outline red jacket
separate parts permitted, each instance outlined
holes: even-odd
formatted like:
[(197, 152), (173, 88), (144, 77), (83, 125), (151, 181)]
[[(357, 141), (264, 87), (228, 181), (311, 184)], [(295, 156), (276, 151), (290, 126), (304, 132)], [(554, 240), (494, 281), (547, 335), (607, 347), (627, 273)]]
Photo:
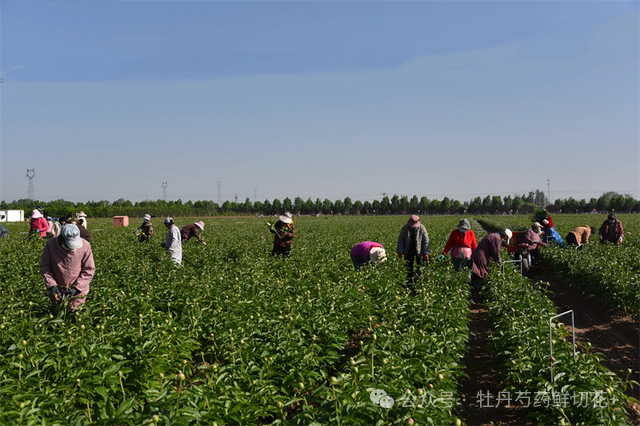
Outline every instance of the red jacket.
[(451, 232), (442, 254), (446, 255), (454, 247), (469, 247), (473, 252), (477, 248), (477, 244), (476, 237), (474, 233), (471, 229), (464, 233), (456, 229)]

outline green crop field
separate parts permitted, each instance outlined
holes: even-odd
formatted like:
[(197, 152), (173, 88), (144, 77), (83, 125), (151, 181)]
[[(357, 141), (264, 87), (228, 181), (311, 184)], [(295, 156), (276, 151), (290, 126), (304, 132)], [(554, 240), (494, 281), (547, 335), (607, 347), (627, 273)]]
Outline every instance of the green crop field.
[[(0, 310), (0, 424), (69, 425), (102, 424), (160, 425), (205, 424), (426, 424), (439, 425), (473, 422), (465, 416), (458, 386), (466, 368), (463, 362), (469, 338), (468, 273), (454, 271), (449, 260), (436, 260), (460, 216), (422, 217), (430, 235), (432, 258), (420, 278), (414, 295), (403, 288), (406, 274), (403, 261), (394, 255), (398, 234), (407, 216), (306, 218), (296, 218), (297, 234), (289, 260), (271, 257), (272, 237), (261, 218), (204, 219), (206, 247), (192, 240), (184, 244), (183, 267), (175, 268), (160, 246), (167, 232), (159, 219), (154, 220), (155, 232), (151, 245), (138, 243), (133, 231), (137, 226), (114, 228), (108, 220), (91, 219), (92, 246), (97, 269), (85, 307), (73, 317), (66, 312), (53, 319), (38, 265), (45, 242), (27, 235), (28, 224), (8, 224), (11, 238), (0, 240), (0, 278), (4, 295)], [(502, 388), (530, 392), (603, 393), (600, 406), (547, 406), (526, 408), (526, 416), (538, 423), (629, 424), (623, 409), (630, 399), (624, 393), (626, 383), (604, 369), (591, 353), (580, 353), (580, 363), (569, 357), (562, 327), (553, 332), (559, 343), (551, 382), (544, 322), (556, 312), (544, 292), (508, 268), (503, 276), (495, 265), (486, 289), (497, 359), (506, 366)], [(355, 272), (348, 252), (353, 245), (366, 239), (384, 244), (390, 260)], [(624, 255), (618, 261), (637, 272), (638, 230), (624, 244), (635, 245), (635, 258)], [(528, 225), (528, 216), (506, 217), (508, 226)], [(485, 234), (476, 221), (471, 221), (479, 241)], [(177, 226), (193, 222), (182, 218)]]

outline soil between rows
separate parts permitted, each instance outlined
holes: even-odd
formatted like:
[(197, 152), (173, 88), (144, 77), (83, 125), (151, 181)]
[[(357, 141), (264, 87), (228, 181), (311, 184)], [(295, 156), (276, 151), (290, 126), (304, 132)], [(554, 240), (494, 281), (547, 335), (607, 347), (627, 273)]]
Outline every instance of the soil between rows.
[[(621, 380), (625, 380), (629, 369), (633, 370), (629, 378), (640, 383), (640, 329), (633, 319), (631, 315), (621, 315), (601, 306), (593, 296), (586, 295), (578, 288), (562, 277), (544, 270), (531, 278), (535, 282), (549, 282), (551, 293), (550, 297), (554, 303), (559, 314), (570, 310), (574, 310), (576, 344), (580, 345), (588, 342), (592, 343), (591, 353), (598, 352), (604, 355), (600, 363), (616, 374)], [(640, 403), (628, 408), (628, 413), (633, 424), (640, 424)], [(626, 393), (636, 399), (640, 399), (640, 387), (627, 388)], [(570, 319), (562, 321), (570, 332)]]
[[(589, 341), (592, 345), (591, 352), (601, 352), (604, 356), (600, 363), (619, 376), (622, 380), (626, 379), (628, 369), (632, 370), (631, 379), (640, 382), (640, 329), (631, 316), (616, 314), (598, 304), (594, 298), (587, 295), (564, 279), (550, 272), (543, 271), (531, 277), (533, 282), (549, 282), (550, 297), (559, 313), (574, 309), (576, 341), (579, 346)], [(463, 361), (467, 367), (465, 371), (470, 377), (460, 379), (460, 396), (464, 410), (463, 415), (468, 425), (521, 425), (528, 424), (521, 417), (521, 408), (516, 405), (495, 407), (495, 397), (501, 389), (500, 375), (494, 364), (494, 355), (489, 347), (491, 324), (488, 319), (486, 307), (482, 303), (471, 306), (469, 329), (471, 333), (468, 351)], [(640, 424), (640, 404), (635, 404), (627, 409), (632, 424)], [(494, 395), (493, 407), (482, 407), (477, 395), (480, 391)], [(640, 387), (627, 388), (626, 393), (636, 399), (640, 399)], [(570, 330), (570, 320), (565, 322)]]

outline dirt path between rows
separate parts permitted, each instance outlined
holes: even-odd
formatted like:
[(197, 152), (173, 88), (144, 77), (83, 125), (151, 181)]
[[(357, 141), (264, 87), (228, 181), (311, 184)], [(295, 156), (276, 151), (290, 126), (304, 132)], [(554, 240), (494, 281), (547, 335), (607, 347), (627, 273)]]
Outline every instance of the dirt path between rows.
[[(550, 296), (556, 307), (558, 313), (574, 309), (576, 341), (579, 345), (588, 341), (592, 344), (591, 352), (601, 352), (604, 356), (600, 363), (616, 374), (623, 380), (627, 378), (628, 368), (632, 370), (631, 379), (640, 382), (640, 329), (630, 315), (621, 315), (601, 306), (594, 297), (585, 294), (577, 287), (573, 285), (563, 278), (548, 271), (543, 271), (531, 277), (534, 282), (544, 281), (550, 284), (549, 289), (553, 292)], [(633, 424), (640, 424), (640, 405), (636, 404), (629, 414)], [(628, 388), (626, 394), (640, 400), (640, 387)], [(570, 326), (570, 319), (562, 321)]]
[[(469, 329), (471, 334), (467, 352), (464, 359), (465, 372), (470, 378), (461, 378), (459, 386), (461, 402), (463, 407), (462, 415), (467, 425), (520, 425), (525, 424), (520, 417), (521, 407), (517, 405), (505, 406), (495, 406), (498, 393), (503, 390), (499, 388), (501, 381), (498, 372), (495, 368), (493, 351), (489, 348), (491, 324), (487, 317), (487, 310), (484, 304), (471, 305)], [(489, 392), (494, 398), (488, 405), (477, 398), (480, 391), (484, 396)]]

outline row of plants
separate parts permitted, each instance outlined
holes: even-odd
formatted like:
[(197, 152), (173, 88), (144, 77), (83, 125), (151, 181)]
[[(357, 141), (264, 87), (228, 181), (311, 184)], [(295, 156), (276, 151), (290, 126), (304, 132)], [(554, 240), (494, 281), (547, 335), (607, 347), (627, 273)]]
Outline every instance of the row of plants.
[[(487, 284), (483, 292), (486, 299), (490, 318), (493, 324), (492, 341), (500, 371), (504, 374), (505, 389), (510, 395), (512, 404), (523, 407), (523, 417), (537, 424), (588, 425), (599, 424), (612, 424), (621, 425), (630, 424), (624, 407), (634, 401), (625, 394), (625, 390), (636, 383), (629, 380), (630, 369), (626, 381), (620, 380), (617, 376), (599, 363), (602, 355), (590, 352), (590, 344), (579, 345), (574, 358), (572, 344), (566, 330), (558, 320), (552, 321), (552, 342), (549, 341), (549, 320), (556, 315), (555, 307), (546, 294), (546, 289), (521, 276), (514, 268), (507, 267), (502, 274), (498, 268), (491, 271)], [(559, 320), (567, 323), (567, 316)], [(553, 355), (549, 352), (553, 343)], [(554, 370), (551, 378), (551, 365)]]
[[(149, 244), (139, 244), (130, 228), (115, 228), (107, 222), (92, 221), (92, 244), (97, 270), (85, 308), (75, 314), (67, 312), (57, 318), (50, 317), (49, 304), (39, 272), (39, 259), (45, 242), (20, 234), (22, 223), (10, 229), (12, 236), (0, 242), (0, 266), (6, 297), (0, 308), (0, 424), (258, 424), (377, 424), (399, 424), (410, 420), (427, 424), (455, 424), (459, 406), (456, 385), (463, 372), (460, 363), (468, 341), (466, 275), (453, 272), (448, 262), (432, 262), (417, 283), (418, 294), (412, 295), (403, 288), (406, 274), (403, 261), (392, 255), (398, 231), (407, 218), (347, 218), (333, 221), (311, 218), (295, 221), (299, 229), (292, 256), (286, 260), (270, 257), (270, 235), (260, 220), (206, 220), (206, 246), (185, 242), (183, 267), (175, 268), (158, 245), (163, 236)], [(355, 272), (348, 256), (352, 244), (371, 239), (386, 245), (390, 261)], [(433, 247), (442, 246), (459, 218), (447, 217), (428, 223)], [(385, 403), (372, 399), (373, 390), (386, 393)]]

